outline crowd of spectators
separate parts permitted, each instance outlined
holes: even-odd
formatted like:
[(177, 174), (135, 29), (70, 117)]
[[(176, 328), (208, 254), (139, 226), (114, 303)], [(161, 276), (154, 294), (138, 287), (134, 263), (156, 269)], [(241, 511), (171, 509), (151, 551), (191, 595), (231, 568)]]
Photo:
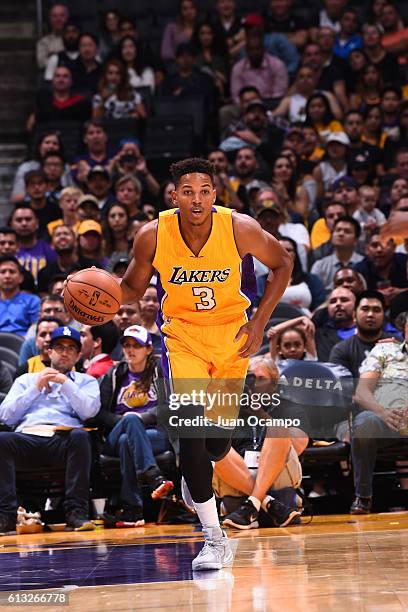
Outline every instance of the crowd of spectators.
[[(394, 394), (392, 406), (376, 393), (375, 383), (394, 369), (389, 361), (403, 361), (402, 380), (407, 378), (408, 236), (381, 240), (380, 231), (390, 214), (408, 210), (408, 28), (392, 2), (379, 0), (356, 5), (345, 0), (322, 0), (320, 11), (304, 11), (291, 0), (265, 0), (262, 12), (239, 14), (234, 0), (215, 0), (213, 8), (201, 14), (194, 0), (180, 0), (178, 13), (164, 26), (160, 45), (153, 46), (134, 20), (114, 9), (105, 12), (99, 35), (87, 32), (64, 4), (54, 4), (49, 11), (50, 32), (37, 42), (37, 61), (42, 80), (26, 126), (32, 142), (31, 154), (17, 169), (10, 200), (14, 206), (8, 224), (0, 229), (0, 330), (24, 337), (17, 376), (53, 368), (49, 353), (53, 330), (62, 328), (81, 332), (82, 359), (71, 350), (73, 365), (110, 385), (118, 375), (125, 399), (101, 400), (107, 447), (128, 462), (123, 470), (122, 501), (138, 510), (124, 513), (124, 519), (142, 520), (140, 495), (132, 487), (132, 470), (148, 472), (152, 491), (161, 485), (151, 448), (168, 448), (162, 438), (145, 433), (128, 414), (155, 401), (148, 388), (154, 377), (149, 362), (162, 351), (155, 319), (159, 306), (154, 278), (140, 303), (121, 307), (108, 331), (79, 325), (66, 313), (61, 294), (67, 273), (95, 265), (122, 277), (130, 260), (132, 240), (141, 226), (172, 205), (173, 183), (144, 152), (145, 137), (157, 101), (172, 98), (181, 108), (191, 100), (202, 100), (202, 130), (190, 153), (206, 157), (214, 164), (217, 203), (252, 216), (289, 251), (295, 263), (291, 281), (281, 300), (289, 310), (279, 321), (272, 318), (261, 352), (281, 370), (288, 359), (310, 360), (341, 365), (357, 379), (361, 373), (371, 394), (364, 394), (358, 380), (356, 397), (361, 403), (355, 432), (372, 427), (373, 439), (352, 443), (356, 490), (352, 512), (369, 512), (372, 504), (372, 475), (378, 439), (400, 435), (407, 408)], [(124, 340), (135, 325), (148, 332), (144, 367), (151, 370), (139, 389), (132, 372), (132, 340)], [(59, 131), (68, 121), (82, 122), (82, 142), (75, 154), (67, 157)], [(270, 271), (260, 262), (254, 261), (257, 291), (251, 307), (256, 308)], [(128, 438), (137, 438), (144, 451), (141, 467), (130, 461)], [(135, 131), (115, 140), (112, 125), (134, 118)], [(9, 400), (0, 410), (1, 419), (21, 431)], [(114, 425), (123, 417), (123, 427)]]

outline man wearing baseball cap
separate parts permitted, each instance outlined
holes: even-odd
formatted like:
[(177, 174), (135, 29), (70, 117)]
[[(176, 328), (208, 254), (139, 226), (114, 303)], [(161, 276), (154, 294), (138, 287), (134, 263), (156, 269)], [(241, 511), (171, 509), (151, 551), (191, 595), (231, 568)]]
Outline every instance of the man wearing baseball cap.
[(120, 457), (122, 480), (120, 495), (122, 514), (116, 526), (137, 526), (144, 523), (142, 497), (139, 486), (139, 477), (150, 487), (152, 499), (164, 498), (173, 488), (173, 483), (165, 478), (156, 462), (155, 456), (171, 448), (166, 433), (157, 427), (157, 398), (156, 381), (158, 376), (157, 361), (153, 354), (152, 340), (148, 331), (140, 325), (133, 325), (125, 329), (121, 338), (124, 358), (105, 375), (101, 383), (102, 408), (97, 418), (105, 433), (106, 441), (103, 452), (108, 455)]
[(334, 201), (343, 203), (346, 207), (347, 215), (352, 216), (358, 208), (359, 202), (358, 186), (354, 178), (350, 176), (346, 175), (334, 181), (332, 186), (333, 194), (333, 199)]
[(98, 383), (93, 377), (72, 370), (81, 355), (81, 343), (79, 331), (67, 326), (56, 327), (51, 336), (49, 350), (50, 366), (37, 373), (24, 374), (16, 379), (0, 407), (0, 420), (16, 430), (11, 432), (0, 432), (0, 460), (2, 467), (0, 474), (0, 533), (14, 531), (16, 522), (17, 502), (15, 483), (16, 464), (35, 465), (65, 466), (65, 495), (64, 508), (68, 526), (79, 531), (95, 529), (88, 517), (89, 482), (91, 466), (91, 446), (88, 432), (82, 428), (84, 422), (97, 414), (100, 408), (100, 395)]
[(111, 193), (112, 181), (108, 170), (102, 165), (94, 165), (89, 171), (87, 177), (87, 183), (89, 194), (96, 198), (100, 212), (104, 216), (110, 204), (112, 204), (115, 200), (113, 194)]

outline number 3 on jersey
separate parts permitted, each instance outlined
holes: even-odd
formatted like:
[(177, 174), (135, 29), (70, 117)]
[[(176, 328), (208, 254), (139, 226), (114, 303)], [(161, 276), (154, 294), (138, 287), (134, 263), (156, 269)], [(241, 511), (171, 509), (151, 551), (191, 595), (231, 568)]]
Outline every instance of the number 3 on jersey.
[(196, 305), (196, 310), (209, 310), (213, 309), (216, 305), (213, 289), (209, 287), (193, 287), (192, 289), (193, 295), (199, 297), (200, 301), (195, 303)]

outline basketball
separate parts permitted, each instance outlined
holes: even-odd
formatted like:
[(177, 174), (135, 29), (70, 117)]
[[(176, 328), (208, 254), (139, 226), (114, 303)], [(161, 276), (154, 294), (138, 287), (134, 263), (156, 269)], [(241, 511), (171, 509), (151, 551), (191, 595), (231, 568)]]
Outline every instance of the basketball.
[(81, 323), (88, 325), (101, 325), (113, 319), (121, 304), (122, 298), (122, 293), (120, 285), (117, 279), (112, 275), (104, 270), (96, 268), (90, 268), (75, 273), (67, 282), (64, 292), (64, 301), (67, 308), (72, 317)]

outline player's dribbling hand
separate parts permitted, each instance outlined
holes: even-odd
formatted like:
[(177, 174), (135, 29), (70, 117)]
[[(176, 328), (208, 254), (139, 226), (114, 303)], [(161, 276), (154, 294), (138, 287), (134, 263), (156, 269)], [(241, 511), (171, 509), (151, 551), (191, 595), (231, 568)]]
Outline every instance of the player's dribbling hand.
[(238, 355), (242, 358), (247, 358), (256, 353), (257, 353), (262, 343), (263, 335), (263, 328), (254, 320), (252, 320), (242, 325), (237, 334), (233, 342), (237, 342), (244, 334), (247, 336), (246, 340), (242, 347), (238, 351)]

